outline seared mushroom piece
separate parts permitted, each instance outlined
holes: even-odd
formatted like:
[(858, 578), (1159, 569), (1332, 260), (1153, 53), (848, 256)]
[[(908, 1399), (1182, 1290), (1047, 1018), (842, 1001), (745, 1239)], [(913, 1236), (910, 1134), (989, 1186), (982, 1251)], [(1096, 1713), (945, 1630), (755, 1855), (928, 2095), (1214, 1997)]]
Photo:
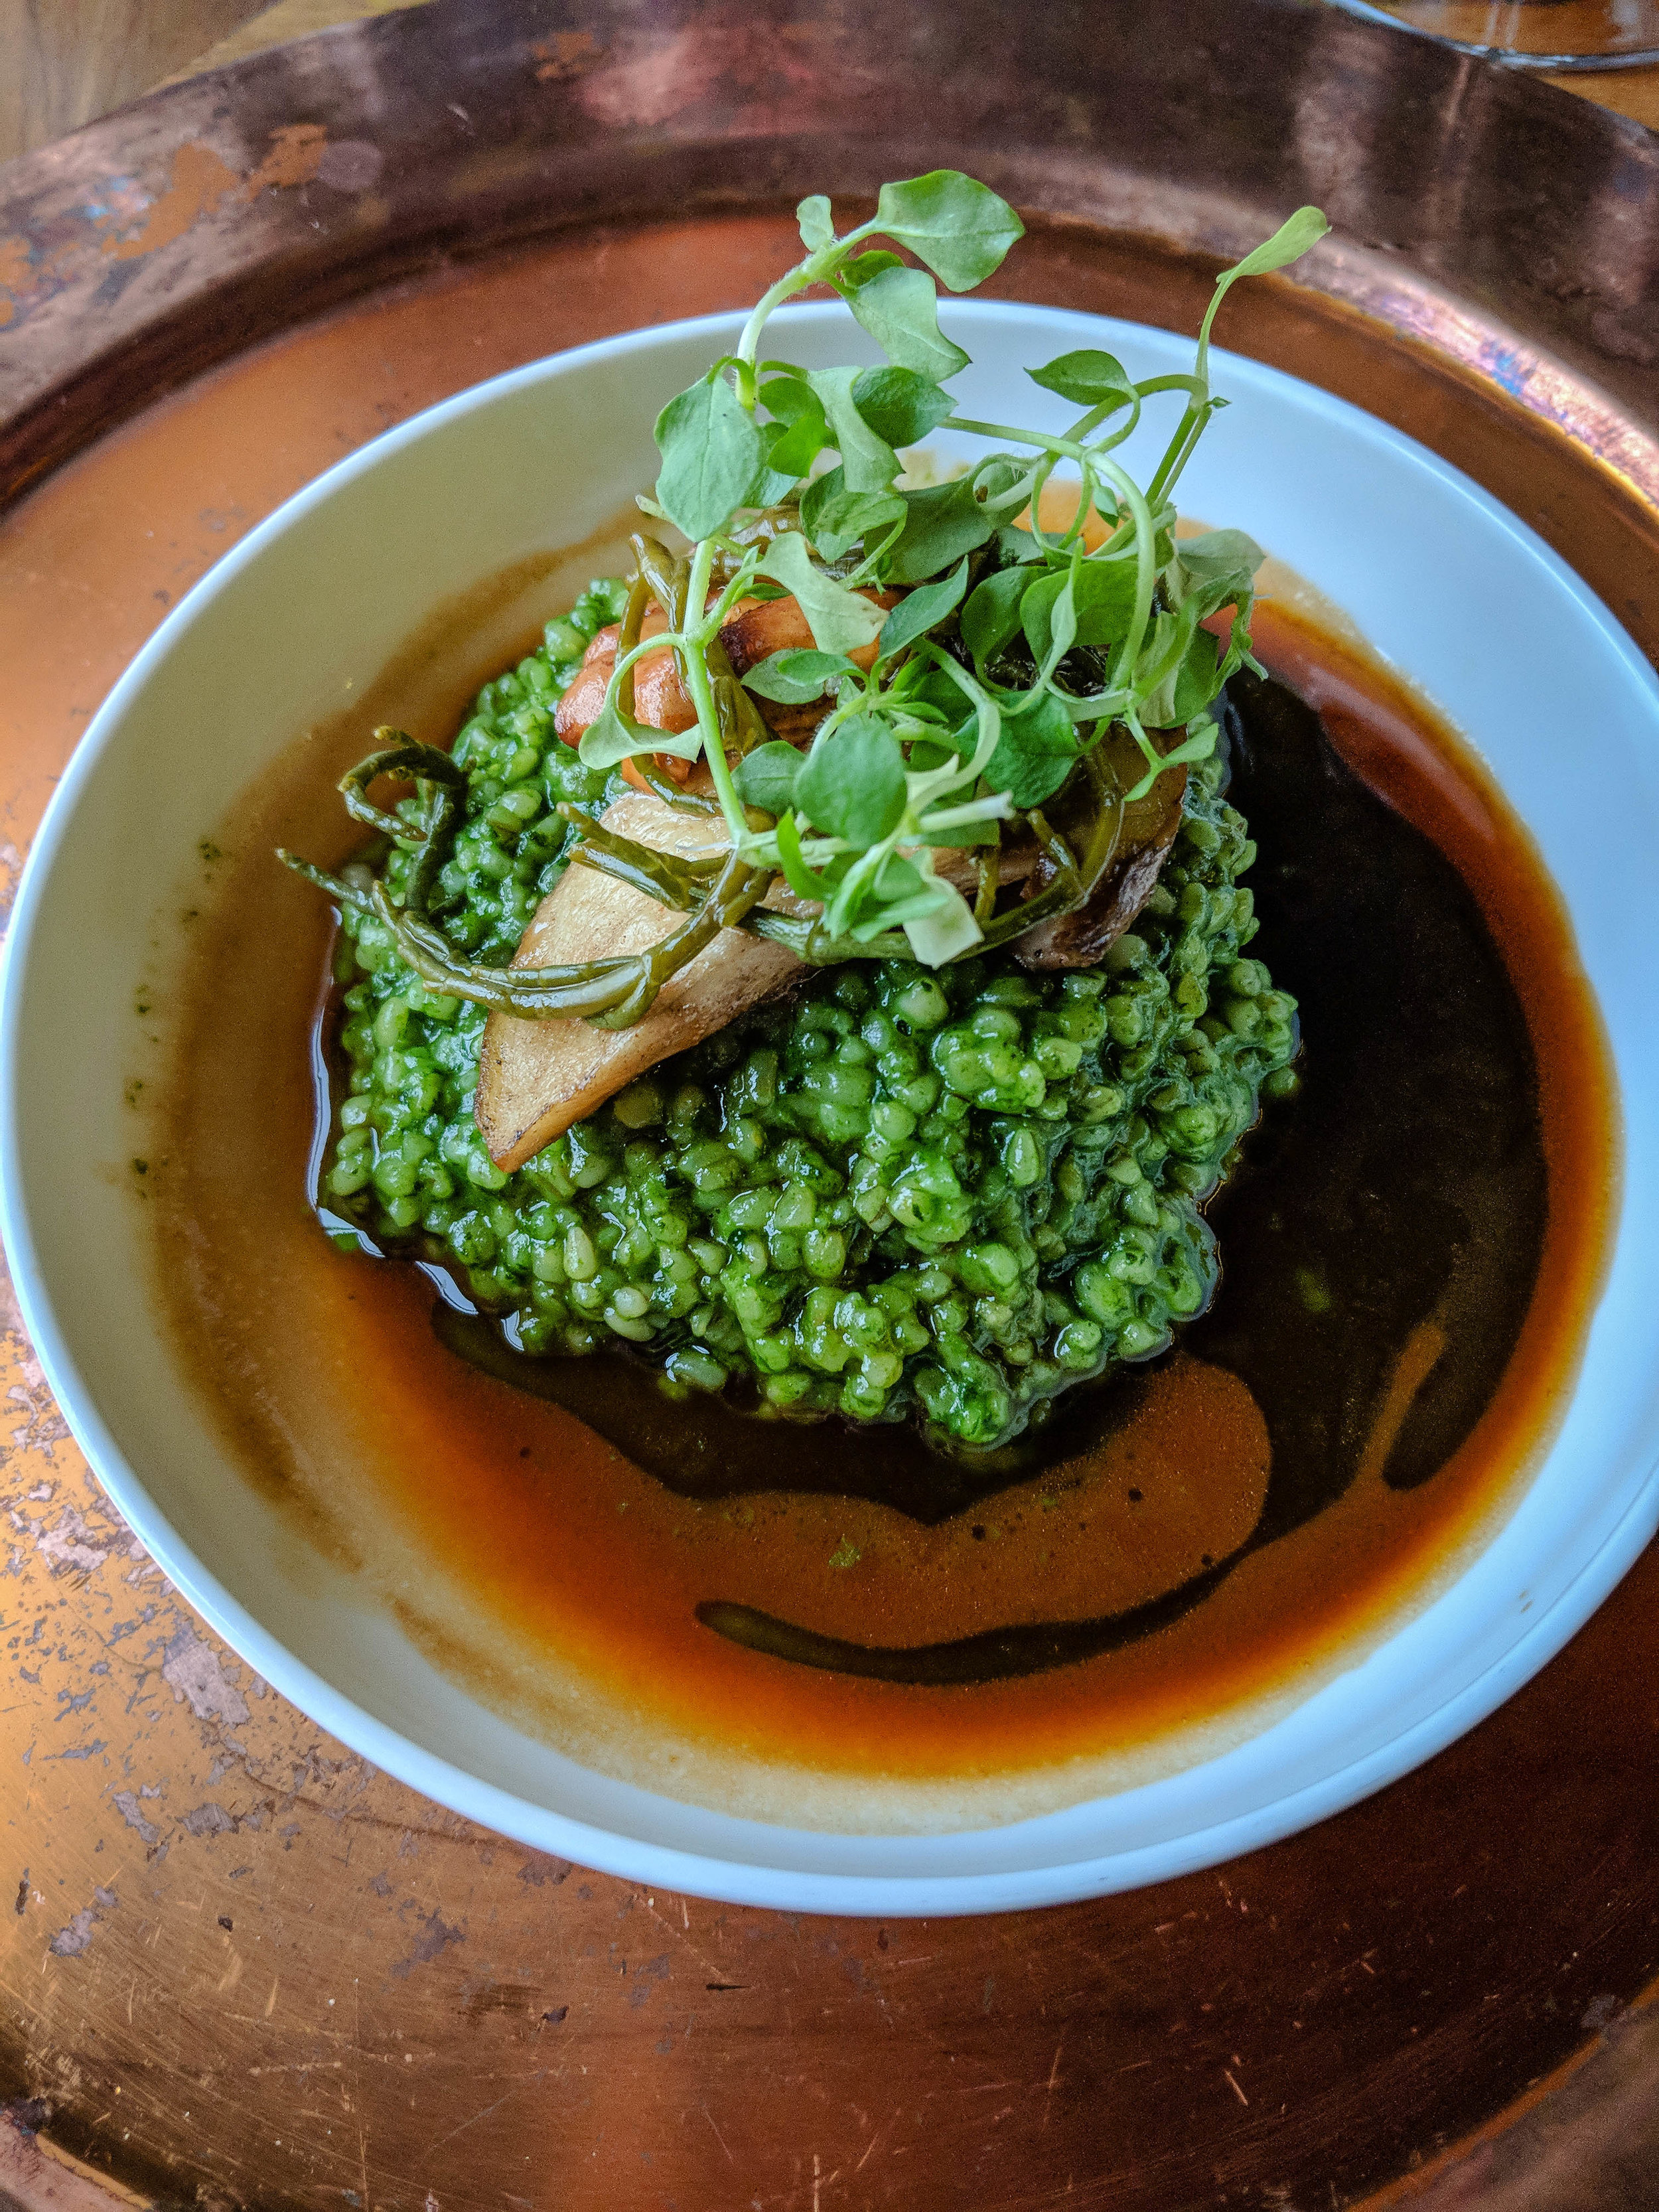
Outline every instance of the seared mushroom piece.
[[(789, 949), (742, 930), (727, 929), (665, 982), (646, 1016), (628, 1028), (610, 1030), (578, 1018), (539, 1020), (492, 1012), (481, 1049), (475, 1116), (494, 1164), (510, 1171), (661, 1060), (684, 1050), (788, 988), (805, 970)], [(573, 864), (538, 907), (511, 964), (516, 969), (577, 963), (641, 951), (665, 937), (681, 917), (650, 896), (591, 867)], [(727, 848), (719, 817), (681, 813), (652, 795), (629, 793), (613, 803), (602, 817), (605, 829), (681, 859), (723, 854)], [(977, 860), (970, 851), (951, 848), (933, 854), (938, 872), (970, 894), (977, 878)], [(1028, 843), (1001, 854), (998, 873), (1006, 884), (1027, 876), (1036, 852)], [(766, 892), (765, 907), (787, 914), (816, 914), (778, 878)]]
[[(509, 1172), (662, 1060), (685, 1050), (789, 988), (804, 970), (792, 951), (742, 929), (728, 928), (666, 981), (646, 1016), (630, 1026), (613, 1030), (579, 1019), (537, 1020), (492, 1012), (482, 1042), (476, 1108), (477, 1123), (493, 1162)], [(1115, 858), (1087, 903), (1074, 914), (1037, 927), (1013, 944), (1028, 968), (1091, 965), (1134, 918), (1150, 895), (1180, 823), (1185, 769), (1167, 771), (1147, 797), (1126, 806)], [(681, 919), (672, 909), (632, 886), (589, 866), (573, 865), (538, 907), (511, 964), (516, 969), (575, 963), (642, 951), (667, 935)], [(606, 809), (603, 826), (635, 842), (680, 858), (714, 857), (727, 850), (718, 816), (683, 812), (646, 793), (629, 793)], [(1051, 878), (1051, 864), (1023, 838), (998, 854), (999, 882), (1032, 895)], [(933, 854), (937, 872), (970, 896), (978, 878), (979, 858), (971, 848), (940, 848)], [(1126, 736), (1109, 740), (1108, 761), (1121, 787), (1131, 788), (1145, 766), (1138, 750)], [(773, 910), (810, 913), (779, 878), (763, 901)]]
[[(735, 673), (740, 677), (776, 652), (794, 648), (812, 649), (815, 641), (798, 601), (788, 597), (764, 602), (742, 601), (719, 631), (720, 641)], [(574, 746), (599, 714), (617, 659), (618, 626), (611, 625), (595, 633), (577, 674), (556, 709), (555, 726), (557, 736)], [(666, 647), (644, 656), (635, 665), (635, 716), (644, 725), (676, 733), (690, 729), (697, 718)], [(801, 743), (811, 736), (823, 712), (821, 705), (785, 706), (757, 698), (755, 703), (775, 733)], [(667, 625), (660, 607), (650, 607), (641, 629), (642, 640), (660, 634)], [(872, 643), (849, 656), (862, 667), (872, 664), (876, 648)], [(869, 592), (864, 595), (884, 609), (896, 603), (896, 593)]]
[[(787, 948), (737, 929), (726, 929), (666, 981), (645, 1016), (626, 1029), (609, 1030), (578, 1018), (539, 1020), (491, 1012), (481, 1048), (475, 1117), (495, 1165), (511, 1171), (659, 1061), (684, 1050), (787, 987), (801, 966)], [(646, 893), (586, 866), (573, 865), (541, 902), (510, 965), (516, 969), (574, 963), (641, 951), (667, 935), (683, 917)], [(681, 813), (647, 794), (629, 794), (615, 801), (603, 817), (605, 826), (635, 842), (685, 859), (727, 850), (719, 817)], [(768, 904), (795, 903), (781, 883)]]
[[(1088, 900), (1076, 910), (1036, 927), (1014, 941), (1013, 948), (1022, 965), (1036, 970), (1092, 966), (1130, 926), (1150, 898), (1180, 826), (1188, 774), (1184, 764), (1164, 771), (1147, 795), (1126, 804), (1114, 857)], [(1127, 732), (1115, 731), (1104, 743), (1103, 756), (1122, 789), (1132, 790), (1146, 769), (1145, 758)], [(1026, 896), (1034, 896), (1054, 877), (1053, 865), (1043, 856), (1030, 876)]]

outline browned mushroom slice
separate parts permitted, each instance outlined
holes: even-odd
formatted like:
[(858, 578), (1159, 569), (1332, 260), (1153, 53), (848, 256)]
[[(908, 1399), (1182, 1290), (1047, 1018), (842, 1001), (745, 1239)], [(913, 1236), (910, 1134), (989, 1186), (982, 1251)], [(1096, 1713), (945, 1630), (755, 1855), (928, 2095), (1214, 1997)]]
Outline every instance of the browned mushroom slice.
[[(805, 615), (793, 596), (765, 602), (743, 601), (719, 631), (720, 642), (739, 678), (777, 651), (813, 647), (815, 641)], [(616, 664), (619, 625), (611, 624), (594, 635), (574, 678), (556, 708), (555, 731), (564, 742), (574, 746), (599, 713)], [(649, 726), (676, 733), (691, 728), (697, 718), (667, 648), (642, 656), (635, 667), (636, 720)], [(777, 733), (800, 742), (810, 737), (822, 716), (822, 706), (786, 708), (757, 699), (763, 714)], [(667, 618), (654, 605), (647, 610), (640, 634), (645, 641), (665, 629)], [(884, 611), (896, 604), (899, 593), (869, 590), (861, 594)], [(877, 649), (873, 642), (849, 656), (861, 667), (872, 666)]]
[[(787, 947), (729, 928), (667, 981), (643, 1018), (626, 1029), (606, 1030), (579, 1018), (528, 1019), (493, 1012), (488, 1018), (481, 1051), (475, 1116), (496, 1166), (511, 1170), (662, 1059), (684, 1050), (787, 987), (801, 966)], [(586, 866), (571, 866), (541, 902), (511, 963), (515, 969), (554, 966), (641, 951), (667, 935), (682, 917), (651, 896)], [(686, 815), (646, 794), (629, 794), (607, 809), (604, 823), (623, 836), (682, 857), (726, 850), (719, 817)]]
[[(971, 903), (979, 889), (981, 857), (987, 848), (980, 847), (933, 848), (932, 859), (934, 873), (969, 899)], [(1028, 835), (1016, 840), (1004, 842), (997, 850), (997, 878), (1000, 890), (1026, 884), (1042, 860), (1037, 847)]]
[[(1014, 941), (1013, 948), (1021, 964), (1031, 969), (1078, 968), (1096, 964), (1113, 942), (1127, 930), (1151, 896), (1180, 825), (1188, 770), (1183, 764), (1164, 771), (1145, 797), (1126, 805), (1115, 856), (1086, 902), (1071, 913), (1039, 925)], [(1115, 731), (1104, 743), (1104, 758), (1122, 789), (1132, 789), (1145, 770), (1145, 759), (1127, 732)], [(1053, 876), (1052, 865), (1043, 859), (1031, 873), (1027, 896), (1036, 895)]]

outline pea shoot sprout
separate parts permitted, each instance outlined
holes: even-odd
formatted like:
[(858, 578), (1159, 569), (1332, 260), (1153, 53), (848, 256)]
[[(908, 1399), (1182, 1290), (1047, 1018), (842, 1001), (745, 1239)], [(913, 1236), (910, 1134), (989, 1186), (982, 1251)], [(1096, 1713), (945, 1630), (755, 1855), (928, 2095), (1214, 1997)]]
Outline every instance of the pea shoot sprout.
[[(946, 389), (970, 359), (939, 326), (937, 284), (963, 293), (993, 275), (1024, 230), (1012, 207), (975, 179), (947, 169), (882, 188), (873, 217), (837, 234), (829, 199), (814, 194), (797, 210), (805, 256), (765, 292), (730, 353), (664, 407), (654, 429), (662, 465), (646, 513), (686, 541), (682, 552), (643, 532), (602, 709), (580, 738), (584, 764), (632, 770), (666, 805), (705, 813), (722, 856), (688, 861), (619, 835), (573, 807), (576, 859), (641, 889), (683, 918), (647, 951), (550, 969), (486, 967), (462, 957), (441, 927), (441, 878), (460, 827), (462, 776), (447, 755), (390, 730), (340, 785), (350, 813), (412, 856), (397, 894), (282, 857), (337, 901), (377, 916), (410, 968), (433, 989), (527, 1018), (580, 1017), (617, 1028), (641, 1019), (665, 981), (727, 927), (776, 939), (811, 965), (903, 957), (935, 968), (991, 949), (1087, 903), (1110, 866), (1123, 813), (1173, 767), (1208, 757), (1218, 734), (1212, 708), (1231, 675), (1251, 660), (1249, 621), (1260, 550), (1236, 529), (1176, 538), (1176, 490), (1220, 398), (1210, 382), (1211, 328), (1234, 282), (1288, 266), (1326, 233), (1325, 216), (1308, 206), (1217, 279), (1189, 373), (1133, 380), (1109, 353), (1073, 350), (1026, 373), (1080, 411), (1061, 433), (972, 417)], [(762, 353), (773, 311), (812, 286), (828, 284), (883, 350), (884, 366), (815, 369)], [(782, 596), (796, 601), (812, 639), (737, 674), (720, 635), (742, 605)], [(646, 656), (670, 653), (696, 720), (676, 734), (637, 719), (635, 677)], [(906, 486), (901, 454), (943, 429), (995, 445), (948, 483)], [(1143, 487), (1116, 457), (1150, 404), (1168, 395), (1182, 408), (1158, 465)], [(1046, 866), (1010, 902), (999, 885), (999, 848), (1034, 838)], [(823, 708), (806, 750), (771, 732), (765, 706)], [(939, 870), (934, 855), (953, 847), (978, 856), (979, 892), (972, 902)], [(1064, 527), (1045, 528), (1043, 493), (1060, 471), (1077, 488)], [(416, 798), (391, 813), (369, 796), (380, 777), (413, 782)], [(1133, 739), (1139, 777), (1107, 768), (1111, 732)], [(761, 904), (781, 878), (794, 911)], [(681, 783), (663, 761), (690, 765)]]

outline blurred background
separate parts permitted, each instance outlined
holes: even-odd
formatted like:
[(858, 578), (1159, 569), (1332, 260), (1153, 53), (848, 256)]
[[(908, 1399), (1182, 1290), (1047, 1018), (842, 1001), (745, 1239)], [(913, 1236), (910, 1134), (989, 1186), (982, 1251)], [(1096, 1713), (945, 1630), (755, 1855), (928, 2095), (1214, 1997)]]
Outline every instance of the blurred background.
[[(177, 77), (217, 66), (331, 25), (386, 13), (405, 0), (0, 0), (0, 161), (64, 135)], [(1417, 27), (1477, 47), (1572, 56), (1595, 65), (1594, 74), (1547, 73), (1564, 86), (1659, 128), (1659, 69), (1623, 65), (1632, 53), (1659, 50), (1659, 0), (1399, 0), (1385, 12)], [(1376, 16), (1385, 10), (1346, 0), (1354, 13)]]
[(0, 161), (30, 150), (143, 95), (174, 77), (218, 66), (331, 25), (390, 11), (408, 0), (0, 0)]

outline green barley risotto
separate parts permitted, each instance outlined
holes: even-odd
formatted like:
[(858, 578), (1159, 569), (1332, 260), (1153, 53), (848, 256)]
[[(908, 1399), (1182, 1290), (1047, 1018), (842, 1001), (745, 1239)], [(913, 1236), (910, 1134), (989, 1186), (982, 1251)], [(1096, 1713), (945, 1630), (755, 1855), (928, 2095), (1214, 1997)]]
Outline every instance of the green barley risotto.
[[(1203, 1310), (1218, 1279), (1214, 1240), (1200, 1212), (1267, 1095), (1294, 1084), (1295, 1005), (1244, 952), (1255, 928), (1243, 874), (1255, 853), (1214, 757), (1189, 770), (1182, 826), (1150, 902), (1098, 968), (1057, 975), (1029, 975), (1006, 952), (933, 970), (900, 959), (808, 972), (793, 994), (654, 1069), (511, 1175), (491, 1165), (473, 1117), (483, 1008), (423, 988), (375, 918), (347, 907), (337, 963), (347, 1089), (337, 1112), (319, 1194), (345, 1239), (443, 1263), (525, 1352), (575, 1357), (622, 1341), (660, 1366), (667, 1386), (720, 1389), (735, 1378), (778, 1411), (926, 1423), (937, 1441), (988, 1447), (1016, 1432), (1071, 1384), (1165, 1347), (1174, 1323)], [(626, 588), (605, 579), (547, 629), (545, 647), (483, 690), (453, 749), (465, 777), (465, 823), (442, 878), (444, 933), (475, 960), (507, 962), (576, 835), (552, 810), (563, 800), (598, 814), (623, 786), (555, 738), (551, 714), (594, 629), (619, 616)], [(395, 890), (409, 856), (393, 850), (386, 872)]]
[[(1158, 1352), (1214, 1293), (1218, 1261), (1202, 1211), (1267, 1097), (1295, 1088), (1296, 1007), (1255, 959), (1249, 829), (1226, 799), (1225, 685), (1247, 667), (1260, 548), (1240, 529), (1200, 529), (1177, 512), (1179, 479), (1224, 398), (1211, 384), (1210, 329), (1232, 284), (1293, 264), (1328, 228), (1309, 206), (1217, 279), (1188, 374), (1142, 375), (1091, 347), (1027, 368), (1025, 384), (984, 377), (939, 322), (937, 286), (965, 292), (991, 276), (1023, 234), (1017, 211), (980, 181), (945, 169), (883, 186), (874, 213), (842, 231), (822, 194), (797, 209), (803, 258), (771, 283), (721, 355), (655, 417), (659, 474), (639, 505), (630, 574), (597, 580), (519, 666), (489, 684), (447, 750), (386, 727), (338, 788), (374, 842), (339, 874), (282, 854), (340, 910), (337, 1097), (316, 1198), (339, 1241), (439, 1265), (532, 1358), (629, 1349), (674, 1393), (726, 1391), (758, 1413), (916, 1424), (935, 1449), (985, 1450), (1019, 1434), (1074, 1384)], [(780, 356), (800, 325), (769, 319), (817, 286), (841, 300), (862, 360), (824, 369)], [(1139, 434), (1170, 413), (1161, 454)]]

